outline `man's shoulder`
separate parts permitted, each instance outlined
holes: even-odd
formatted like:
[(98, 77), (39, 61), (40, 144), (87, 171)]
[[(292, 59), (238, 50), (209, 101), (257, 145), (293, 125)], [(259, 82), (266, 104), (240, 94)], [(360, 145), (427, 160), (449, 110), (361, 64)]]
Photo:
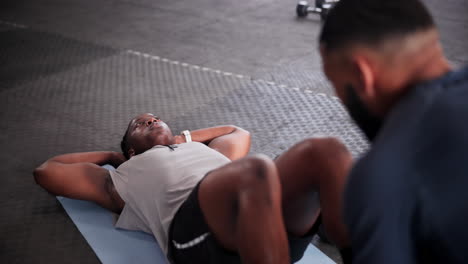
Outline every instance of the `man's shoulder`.
[[(406, 110), (410, 110), (421, 114), (422, 119), (420, 121), (425, 123), (430, 122), (438, 122), (457, 118), (460, 116), (466, 116), (468, 113), (468, 104), (466, 104), (466, 100), (468, 100), (468, 66), (460, 70), (450, 72), (439, 78), (416, 85), (408, 94), (401, 105), (406, 105)], [(411, 112), (406, 111), (406, 114), (411, 115)]]
[(438, 185), (430, 185), (442, 176), (441, 170), (450, 164), (452, 177), (455, 171), (468, 171), (468, 166), (461, 160), (468, 155), (468, 123), (465, 118), (468, 114), (468, 68), (461, 71), (451, 73), (444, 77), (429, 83), (420, 85), (397, 106), (389, 116), (372, 146), (370, 151), (357, 161), (350, 174), (347, 186), (346, 199), (353, 199), (354, 203), (362, 203), (367, 205), (376, 204), (387, 201), (402, 201), (419, 194), (419, 189), (431, 186), (439, 189)]
[(468, 66), (457, 71), (452, 71), (438, 78), (413, 85), (394, 107), (388, 116), (386, 123), (388, 123), (389, 119), (420, 120), (422, 116), (428, 116), (430, 110), (440, 110), (438, 107), (443, 107), (445, 102), (462, 101), (466, 101), (468, 94)]
[[(468, 67), (459, 71), (449, 73), (438, 79), (418, 85), (403, 98), (388, 115), (382, 128), (372, 145), (372, 149), (361, 162), (361, 168), (366, 171), (370, 169), (384, 171), (393, 170), (397, 168), (404, 169), (417, 167), (417, 161), (433, 158), (435, 146), (439, 153), (448, 152), (456, 148), (462, 147), (463, 143), (468, 143), (468, 123), (466, 119), (468, 115)], [(427, 167), (432, 164), (423, 164)]]

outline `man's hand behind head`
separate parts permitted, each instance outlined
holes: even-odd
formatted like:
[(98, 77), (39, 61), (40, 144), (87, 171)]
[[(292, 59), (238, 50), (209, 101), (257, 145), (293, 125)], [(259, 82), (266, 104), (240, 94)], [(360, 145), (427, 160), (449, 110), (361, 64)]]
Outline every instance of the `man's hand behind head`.
[(116, 168), (126, 161), (128, 161), (127, 160), (123, 154), (119, 152), (114, 152), (111, 159), (110, 160), (110, 165), (111, 165)]

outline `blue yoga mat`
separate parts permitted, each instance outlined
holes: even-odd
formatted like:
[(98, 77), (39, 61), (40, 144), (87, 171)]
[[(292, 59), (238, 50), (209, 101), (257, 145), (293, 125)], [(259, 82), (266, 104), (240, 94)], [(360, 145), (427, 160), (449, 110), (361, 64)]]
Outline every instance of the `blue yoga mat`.
[[(144, 232), (130, 231), (115, 228), (114, 223), (117, 216), (111, 212), (91, 202), (77, 200), (61, 197), (57, 197), (70, 217), (103, 264), (129, 264), (133, 263), (146, 264), (167, 264), (169, 263), (153, 236)], [(304, 264), (308, 263), (315, 264), (330, 264), (334, 263), (332, 260), (311, 244), (307, 249), (302, 260), (297, 263)], [(114, 169), (109, 166), (103, 166), (108, 169)]]

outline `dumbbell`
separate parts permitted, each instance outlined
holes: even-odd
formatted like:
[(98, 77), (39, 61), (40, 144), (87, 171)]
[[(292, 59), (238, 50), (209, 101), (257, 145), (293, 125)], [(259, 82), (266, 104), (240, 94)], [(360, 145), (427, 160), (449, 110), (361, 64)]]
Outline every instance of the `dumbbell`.
[(297, 5), (296, 10), (297, 16), (301, 18), (306, 17), (307, 17), (309, 13), (315, 13), (320, 14), (322, 20), (325, 20), (326, 16), (327, 16), (329, 11), (339, 0), (316, 0), (315, 3), (315, 7), (310, 7), (307, 1), (300, 1)]

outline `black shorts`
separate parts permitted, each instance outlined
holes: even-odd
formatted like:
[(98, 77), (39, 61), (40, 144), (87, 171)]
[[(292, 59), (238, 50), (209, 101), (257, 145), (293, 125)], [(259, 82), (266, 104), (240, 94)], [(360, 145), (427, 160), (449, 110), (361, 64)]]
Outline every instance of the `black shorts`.
[[(171, 224), (169, 232), (169, 255), (174, 263), (178, 264), (193, 263), (216, 264), (220, 263), (227, 264), (235, 263), (237, 264), (241, 263), (240, 256), (235, 252), (223, 248), (213, 235), (206, 223), (199, 205), (198, 196), (199, 183), (193, 190), (187, 199), (182, 205), (176, 214)], [(307, 235), (300, 237), (296, 237), (288, 234), (289, 248), (291, 259), (291, 264), (301, 259), (313, 236), (318, 231), (319, 221), (317, 221)]]

